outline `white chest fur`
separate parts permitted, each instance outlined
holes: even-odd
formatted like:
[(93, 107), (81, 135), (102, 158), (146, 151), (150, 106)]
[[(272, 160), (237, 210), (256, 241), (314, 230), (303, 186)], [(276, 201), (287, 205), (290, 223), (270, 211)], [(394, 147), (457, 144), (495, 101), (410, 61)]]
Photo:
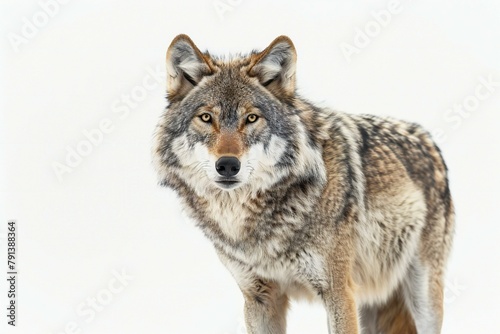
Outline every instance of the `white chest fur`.
[(242, 235), (245, 222), (250, 214), (247, 209), (244, 208), (244, 203), (243, 196), (236, 196), (232, 193), (228, 192), (224, 192), (216, 196), (208, 201), (208, 205), (207, 212), (212, 220), (216, 222), (223, 233), (226, 237), (233, 241), (236, 241), (240, 239)]

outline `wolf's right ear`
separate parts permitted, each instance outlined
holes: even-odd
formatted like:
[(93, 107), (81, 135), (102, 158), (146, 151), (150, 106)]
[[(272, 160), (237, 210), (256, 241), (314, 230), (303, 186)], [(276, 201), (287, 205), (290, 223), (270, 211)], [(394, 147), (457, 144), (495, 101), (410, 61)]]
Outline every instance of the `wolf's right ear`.
[(183, 99), (192, 88), (198, 84), (205, 75), (211, 75), (214, 71), (214, 67), (209, 56), (201, 52), (187, 35), (181, 34), (174, 38), (167, 51), (166, 58), (167, 88), (167, 97), (171, 102)]

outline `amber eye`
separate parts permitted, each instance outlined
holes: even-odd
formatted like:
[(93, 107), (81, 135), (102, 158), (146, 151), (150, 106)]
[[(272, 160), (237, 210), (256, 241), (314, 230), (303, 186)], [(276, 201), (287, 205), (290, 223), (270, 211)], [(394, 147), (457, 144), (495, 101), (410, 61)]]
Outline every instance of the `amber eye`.
[(210, 114), (206, 113), (205, 113), (201, 115), (200, 114), (200, 118), (203, 122), (210, 123), (212, 119), (212, 116)]
[(259, 118), (258, 116), (254, 114), (251, 114), (247, 116), (247, 123), (254, 123)]

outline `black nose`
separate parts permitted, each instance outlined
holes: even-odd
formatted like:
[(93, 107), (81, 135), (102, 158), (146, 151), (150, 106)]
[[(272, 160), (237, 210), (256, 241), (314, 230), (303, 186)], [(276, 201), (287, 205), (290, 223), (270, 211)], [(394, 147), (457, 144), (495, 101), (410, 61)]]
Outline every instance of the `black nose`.
[(237, 158), (233, 157), (222, 157), (217, 160), (216, 165), (216, 169), (219, 174), (223, 176), (230, 177), (234, 176), (239, 173), (240, 167), (240, 162)]

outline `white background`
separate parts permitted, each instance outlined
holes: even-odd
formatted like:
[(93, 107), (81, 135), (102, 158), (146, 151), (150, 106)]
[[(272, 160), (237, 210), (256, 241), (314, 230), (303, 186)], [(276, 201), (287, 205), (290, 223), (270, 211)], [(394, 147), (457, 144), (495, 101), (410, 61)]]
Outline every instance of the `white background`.
[[(457, 212), (457, 233), (447, 276), (444, 333), (500, 333), (499, 280), (500, 223), (498, 216), (500, 180), (498, 175), (500, 159), (498, 133), (500, 98), (500, 6), (498, 1), (402, 1), (383, 27), (374, 20), (378, 12), (390, 9), (389, 1), (269, 1), (243, 0), (169, 1), (72, 1), (52, 7), (53, 15), (46, 21), (39, 1), (2, 0), (0, 8), (1, 86), (0, 115), (1, 167), (0, 238), (2, 272), (6, 257), (6, 220), (16, 218), (19, 228), (18, 327), (6, 326), (7, 281), (0, 282), (1, 328), (8, 328), (7, 333), (203, 333), (242, 334), (242, 298), (236, 284), (217, 258), (211, 246), (194, 224), (183, 216), (174, 192), (157, 186), (150, 156), (151, 135), (165, 103), (165, 77), (154, 81), (149, 72), (164, 71), (165, 50), (178, 33), (188, 33), (199, 47), (220, 55), (265, 48), (278, 34), (290, 35), (298, 51), (298, 84), (300, 93), (316, 103), (352, 113), (388, 115), (420, 123), (439, 136), (439, 141), (450, 170), (450, 179)], [(325, 315), (320, 305), (293, 304), (289, 317), (288, 333), (327, 333)], [(66, 164), (68, 150), (85, 147), (85, 132), (95, 129), (107, 118), (111, 125), (101, 142), (86, 148), (91, 152), (59, 179), (54, 170), (54, 163)], [(348, 44), (356, 48), (355, 37), (368, 28), (370, 36), (353, 56), (347, 58), (340, 49)], [(88, 310), (87, 299), (96, 297), (102, 309), (93, 316), (76, 312), (79, 307)], [(113, 280), (116, 271), (132, 276), (123, 286)], [(470, 111), (460, 116), (451, 108), (466, 104)], [(489, 92), (481, 81), (489, 79), (495, 82)], [(122, 99), (134, 94), (129, 107)], [(35, 22), (35, 30), (24, 27)]]

